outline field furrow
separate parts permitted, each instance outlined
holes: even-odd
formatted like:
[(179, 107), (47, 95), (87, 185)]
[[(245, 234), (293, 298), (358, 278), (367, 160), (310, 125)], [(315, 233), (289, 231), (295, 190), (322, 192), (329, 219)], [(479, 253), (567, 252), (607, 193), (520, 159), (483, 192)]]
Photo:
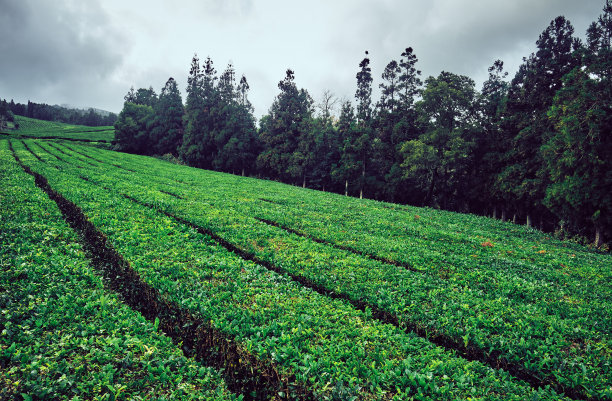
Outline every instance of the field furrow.
[(156, 322), (149, 322), (122, 303), (116, 295), (104, 288), (102, 279), (95, 274), (77, 236), (64, 221), (57, 207), (34, 183), (34, 179), (24, 172), (13, 159), (6, 140), (0, 140), (0, 383), (0, 399), (90, 399), (94, 400), (125, 399), (127, 395), (135, 399), (218, 400), (239, 399), (231, 393), (218, 373), (184, 356), (180, 348), (159, 332)]
[[(117, 191), (108, 191), (100, 186), (92, 176), (89, 183), (78, 177), (91, 171), (63, 164), (61, 171), (37, 160), (16, 143), (16, 151), (33, 170), (45, 175), (52, 187), (80, 207), (91, 222), (106, 235), (113, 247), (123, 255), (143, 280), (169, 299), (233, 338), (247, 350), (262, 360), (274, 363), (283, 377), (292, 379), (291, 385), (310, 387), (318, 397), (330, 397), (334, 394), (359, 394), (362, 399), (526, 399), (556, 399), (561, 397), (547, 389), (534, 390), (503, 372), (490, 369), (478, 362), (469, 362), (417, 336), (406, 333), (391, 325), (384, 324), (341, 300), (335, 300), (315, 292), (228, 251), (189, 226), (127, 199)], [(155, 191), (158, 195), (180, 201), (180, 199)]]
[[(77, 172), (91, 181), (198, 227), (262, 262), (316, 287), (348, 299), (355, 305), (363, 305), (392, 317), (399, 326), (461, 351), (466, 355), (506, 368), (517, 375), (527, 377), (536, 385), (549, 384), (576, 397), (610, 397), (610, 318), (607, 312), (607, 286), (600, 291), (592, 291), (587, 284), (568, 279), (563, 289), (549, 284), (555, 276), (532, 280), (521, 280), (500, 269), (499, 265), (471, 265), (472, 257), (455, 260), (456, 272), (446, 277), (414, 272), (323, 243), (288, 230), (258, 221), (252, 209), (237, 210), (239, 202), (226, 199), (224, 204), (221, 194), (229, 191), (217, 188), (213, 180), (222, 181), (225, 175), (217, 175), (162, 163), (162, 172), (167, 167), (185, 182), (196, 182), (199, 174), (201, 185), (185, 185), (157, 175), (147, 167), (147, 159), (127, 155), (120, 160), (123, 167), (127, 165), (140, 173), (129, 174), (122, 170), (107, 168), (100, 171), (82, 169)], [(113, 157), (110, 152), (80, 148), (79, 152), (89, 154), (106, 164), (105, 157)], [(75, 164), (83, 163), (83, 156), (72, 151)], [(280, 205), (279, 213), (284, 210), (291, 216), (285, 205)], [(601, 304), (592, 304), (592, 298), (601, 300)], [(586, 289), (601, 295), (587, 295)], [(65, 150), (68, 155), (75, 147), (71, 146)], [(126, 164), (133, 159), (139, 163)], [(512, 279), (503, 280), (505, 274)]]

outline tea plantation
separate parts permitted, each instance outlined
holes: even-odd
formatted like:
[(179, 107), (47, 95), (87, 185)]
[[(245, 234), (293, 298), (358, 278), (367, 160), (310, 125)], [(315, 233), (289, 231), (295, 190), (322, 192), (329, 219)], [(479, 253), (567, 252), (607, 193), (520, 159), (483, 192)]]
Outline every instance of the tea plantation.
[(83, 142), (2, 137), (0, 144), (1, 243), (0, 266), (0, 399), (158, 399), (481, 400), (612, 400), (612, 257), (531, 229), (487, 218), (364, 200), (182, 166), (151, 158), (103, 150)]

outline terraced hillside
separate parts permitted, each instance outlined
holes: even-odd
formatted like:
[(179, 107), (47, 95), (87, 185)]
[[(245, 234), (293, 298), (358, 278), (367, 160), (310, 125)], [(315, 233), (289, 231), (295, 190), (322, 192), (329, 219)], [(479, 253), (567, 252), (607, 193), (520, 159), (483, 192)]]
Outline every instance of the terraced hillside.
[[(54, 232), (49, 252), (81, 247), (82, 264), (98, 272), (109, 295), (125, 301), (111, 306), (139, 312), (154, 326), (184, 345), (187, 364), (202, 364), (222, 372), (223, 384), (211, 369), (210, 380), (248, 399), (397, 400), (483, 399), (502, 400), (612, 399), (612, 314), (612, 258), (523, 227), (481, 217), (354, 199), (275, 183), (179, 166), (150, 158), (112, 152), (74, 142), (0, 139), (3, 165), (21, 179), (3, 181), (3, 191), (18, 191), (23, 181), (34, 198), (7, 203), (13, 216), (28, 216), (31, 227), (61, 224), (75, 240), (60, 242)], [(10, 251), (2, 271), (5, 297), (17, 297), (10, 278), (26, 273), (19, 282), (29, 282), (28, 268), (9, 261), (24, 258), (33, 263), (19, 237), (7, 236)], [(16, 364), (9, 341), (1, 336), (3, 370)], [(54, 201), (57, 206), (49, 216), (62, 214), (64, 221), (28, 211)], [(41, 326), (52, 320), (41, 316)], [(3, 313), (0, 324), (6, 326), (7, 319)]]

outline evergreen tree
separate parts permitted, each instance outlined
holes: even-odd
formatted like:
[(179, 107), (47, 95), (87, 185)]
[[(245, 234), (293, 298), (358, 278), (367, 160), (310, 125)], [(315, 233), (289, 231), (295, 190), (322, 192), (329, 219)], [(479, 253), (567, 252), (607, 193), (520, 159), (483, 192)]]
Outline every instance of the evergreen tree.
[(527, 226), (531, 225), (534, 214), (539, 215), (541, 221), (549, 215), (542, 203), (549, 180), (540, 149), (554, 129), (547, 115), (555, 93), (562, 85), (562, 77), (577, 65), (574, 52), (580, 45), (579, 41), (572, 36), (574, 31), (572, 25), (563, 17), (557, 17), (540, 36), (537, 42), (537, 52), (524, 61), (511, 85), (507, 107), (508, 115), (504, 122), (505, 135), (512, 140), (504, 160), (508, 163), (498, 178), (504, 190), (512, 193), (520, 213), (525, 216)]
[(183, 120), (184, 110), (181, 95), (175, 80), (171, 76), (162, 89), (158, 100), (154, 107), (155, 117), (151, 134), (151, 139), (153, 143), (154, 153), (160, 155), (167, 154), (178, 155), (178, 149), (182, 141), (183, 133)]
[(361, 171), (361, 175), (359, 179), (359, 198), (363, 198), (367, 179), (367, 175), (368, 160), (371, 154), (372, 109), (371, 105), (372, 83), (372, 78), (370, 65), (369, 52), (365, 51), (366, 56), (359, 64), (360, 71), (356, 74), (357, 84), (357, 88), (355, 96), (357, 103), (357, 116), (358, 124), (356, 128), (352, 133), (354, 134), (354, 140), (343, 152), (349, 151), (354, 153), (352, 157), (357, 160)]
[(558, 90), (548, 114), (556, 129), (556, 134), (552, 135), (542, 149), (545, 165), (552, 182), (547, 188), (544, 202), (571, 230), (579, 232), (581, 227), (594, 226), (596, 247), (602, 244), (604, 237), (612, 235), (612, 135), (612, 26), (612, 6), (608, 0), (604, 9), (604, 14), (590, 26), (587, 35), (587, 45), (582, 54), (582, 63), (564, 77), (562, 88)]
[(217, 87), (219, 94), (217, 109), (217, 115), (221, 120), (215, 138), (215, 145), (218, 150), (212, 165), (217, 169), (233, 173), (244, 174), (253, 170), (252, 166), (256, 156), (257, 148), (257, 135), (254, 118), (252, 114), (252, 107), (248, 99), (249, 84), (243, 75), (237, 88), (235, 84), (235, 69), (230, 63), (220, 77)]
[(409, 47), (401, 54), (402, 58), (399, 63), (400, 71), (398, 86), (399, 92), (399, 100), (400, 106), (404, 112), (408, 112), (412, 107), (416, 97), (419, 93), (422, 82), (420, 78), (421, 72), (415, 67), (418, 60), (411, 47)]
[(157, 96), (153, 88), (149, 87), (148, 89), (143, 88), (139, 88), (134, 94), (129, 94), (125, 97), (131, 96), (135, 96), (134, 97), (133, 103), (141, 105), (145, 105), (153, 107), (157, 104)]
[(496, 60), (488, 70), (489, 74), (488, 80), (484, 82), (480, 97), (479, 112), (479, 118), (480, 134), (477, 138), (473, 152), (473, 172), (470, 176), (471, 182), (469, 186), (472, 207), (483, 213), (488, 207), (493, 206), (493, 214), (496, 218), (499, 207), (500, 218), (505, 219), (505, 204), (508, 196), (498, 190), (498, 186), (496, 182), (496, 173), (503, 168), (502, 162), (504, 154), (507, 150), (501, 130), (502, 115), (504, 111), (507, 97), (509, 84), (505, 79), (509, 73), (503, 71), (503, 64), (502, 60)]
[(195, 54), (192, 60), (187, 83), (187, 92), (184, 119), (184, 131), (183, 140), (179, 150), (180, 157), (189, 165), (199, 167), (204, 167), (204, 150), (202, 147), (202, 141), (205, 129), (205, 110), (204, 87), (203, 76), (198, 57)]
[(381, 89), (381, 95), (380, 108), (391, 114), (394, 114), (398, 107), (399, 99), (399, 76), (401, 69), (397, 61), (393, 60), (388, 63), (382, 75), (383, 82), (379, 86)]
[(350, 101), (345, 101), (342, 106), (338, 124), (338, 136), (341, 146), (340, 155), (340, 159), (337, 164), (332, 166), (332, 178), (336, 183), (341, 184), (344, 189), (344, 193), (347, 197), (355, 188), (359, 189), (358, 178), (361, 173), (361, 166), (358, 153), (354, 147), (359, 139), (358, 133), (357, 122), (354, 109)]
[(152, 150), (150, 144), (149, 129), (149, 125), (154, 117), (154, 112), (152, 107), (147, 105), (142, 105), (126, 101), (122, 110), (115, 124), (115, 137), (114, 142), (117, 150), (130, 153), (143, 154), (151, 154)]
[(306, 162), (302, 149), (297, 153), (299, 141), (307, 142), (306, 137), (308, 135), (310, 120), (312, 113), (312, 99), (304, 89), (298, 89), (294, 81), (294, 71), (288, 69), (284, 80), (280, 81), (278, 85), (280, 92), (275, 99), (266, 117), (262, 119), (259, 137), (264, 150), (259, 155), (257, 159), (258, 168), (273, 177), (283, 180), (293, 180), (304, 177)]

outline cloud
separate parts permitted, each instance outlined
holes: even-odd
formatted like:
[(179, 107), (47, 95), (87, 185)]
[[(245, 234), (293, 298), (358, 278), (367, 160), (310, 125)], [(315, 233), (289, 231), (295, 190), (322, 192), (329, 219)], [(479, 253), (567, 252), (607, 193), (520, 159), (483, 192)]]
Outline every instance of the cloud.
[(98, 83), (103, 83), (121, 65), (125, 48), (125, 40), (114, 28), (111, 22), (95, 2), (65, 1), (0, 0), (0, 7), (3, 11), (0, 17), (0, 52), (2, 56), (0, 64), (0, 95), (34, 99), (41, 102), (52, 101), (43, 96), (58, 93), (58, 101), (70, 102), (71, 92), (91, 92)]
[(251, 86), (250, 94), (257, 118), (266, 113), (278, 92), (277, 83), (284, 78), (286, 68), (295, 69), (297, 86), (306, 88), (316, 101), (326, 89), (341, 97), (352, 99), (356, 88), (356, 74), (365, 50), (369, 50), (375, 91), (374, 99), (383, 69), (391, 59), (398, 60), (405, 47), (413, 47), (424, 77), (438, 74), (443, 70), (470, 76), (480, 85), (487, 76), (487, 68), (496, 59), (502, 59), (511, 75), (516, 71), (523, 57), (534, 51), (537, 37), (557, 15), (565, 15), (576, 26), (576, 35), (583, 36), (588, 24), (602, 12), (603, 0), (517, 0), (501, 2), (486, 0), (333, 0), (286, 1), (282, 0), (186, 0), (179, 2), (168, 0), (56, 0), (0, 0), (0, 97), (12, 96), (44, 102), (61, 102), (119, 110), (128, 87), (153, 87), (158, 91), (169, 76), (174, 76), (184, 91), (191, 58), (196, 51), (202, 60), (210, 55), (220, 72), (231, 59), (239, 75), (245, 74)]

